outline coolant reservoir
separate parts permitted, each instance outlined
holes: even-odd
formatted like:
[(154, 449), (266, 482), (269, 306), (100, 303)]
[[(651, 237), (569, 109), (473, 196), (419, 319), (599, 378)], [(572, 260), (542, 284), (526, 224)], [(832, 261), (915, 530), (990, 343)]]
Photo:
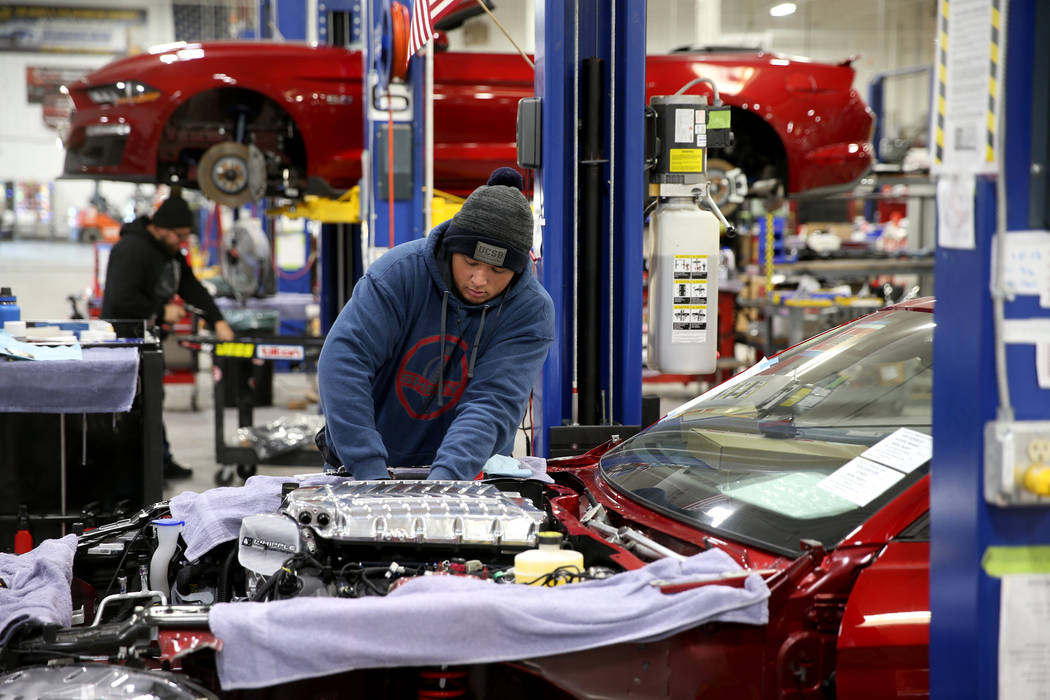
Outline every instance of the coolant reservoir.
[(719, 252), (719, 222), (715, 215), (696, 206), (691, 198), (679, 197), (660, 203), (651, 220), (652, 246), (648, 303), (648, 367), (664, 373), (681, 374), (709, 374), (716, 370)]
[(185, 525), (185, 521), (172, 518), (166, 518), (151, 521), (156, 527), (158, 545), (151, 560), (149, 576), (149, 584), (151, 590), (163, 592), (167, 597), (170, 593), (170, 587), (168, 583), (168, 565), (175, 551), (178, 538)]
[[(545, 531), (537, 533), (538, 547), (518, 553), (514, 559), (515, 582), (531, 585), (559, 585), (571, 578), (571, 574), (582, 574), (584, 567), (583, 554), (572, 550), (561, 549), (562, 534), (554, 531)], [(562, 568), (566, 575), (547, 576)]]

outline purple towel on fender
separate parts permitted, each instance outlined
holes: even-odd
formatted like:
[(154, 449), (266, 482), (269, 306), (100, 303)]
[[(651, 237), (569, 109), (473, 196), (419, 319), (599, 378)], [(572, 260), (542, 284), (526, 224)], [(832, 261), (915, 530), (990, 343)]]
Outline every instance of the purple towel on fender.
[(667, 558), (604, 580), (547, 588), (447, 576), (418, 577), (385, 596), (351, 599), (306, 597), (265, 603), (222, 603), (210, 608), (210, 630), (223, 642), (217, 664), (222, 689), (255, 688), (362, 668), (485, 663), (554, 655), (626, 642), (658, 639), (713, 620), (760, 625), (768, 622), (768, 587), (759, 575), (749, 576), (742, 588), (718, 585), (703, 586), (667, 595), (648, 583), (654, 580), (677, 580), (741, 570), (731, 557), (719, 550), (710, 550), (683, 560)]
[(299, 481), (301, 486), (310, 486), (345, 482), (345, 477), (316, 474), (300, 480), (294, 477), (253, 475), (240, 487), (226, 487), (211, 489), (202, 493), (186, 491), (177, 495), (169, 501), (172, 517), (186, 522), (182, 536), (187, 545), (186, 558), (193, 561), (217, 545), (237, 538), (243, 518), (250, 515), (277, 512), (280, 506), (282, 485), (286, 482)]
[(0, 647), (6, 644), (15, 630), (23, 624), (51, 624), (61, 626), (72, 625), (72, 609), (71, 588), (73, 561), (77, 540), (75, 535), (70, 534), (60, 539), (43, 540), (36, 548), (22, 555), (0, 553), (0, 578), (3, 582), (0, 592)]

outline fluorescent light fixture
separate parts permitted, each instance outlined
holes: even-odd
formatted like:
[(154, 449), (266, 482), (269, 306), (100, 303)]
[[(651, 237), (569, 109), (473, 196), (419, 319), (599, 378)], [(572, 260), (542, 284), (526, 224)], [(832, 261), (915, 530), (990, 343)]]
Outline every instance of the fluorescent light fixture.
[(771, 16), (780, 17), (791, 15), (797, 10), (797, 5), (792, 2), (783, 2), (785, 3), (780, 3), (770, 8), (769, 12)]

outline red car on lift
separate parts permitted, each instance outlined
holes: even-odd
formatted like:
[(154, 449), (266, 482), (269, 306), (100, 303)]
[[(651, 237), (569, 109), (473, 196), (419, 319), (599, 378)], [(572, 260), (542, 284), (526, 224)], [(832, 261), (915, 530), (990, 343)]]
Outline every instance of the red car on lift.
[[(361, 176), (363, 128), (362, 54), (341, 48), (290, 43), (216, 42), (153, 47), (148, 53), (118, 60), (65, 87), (76, 106), (66, 143), (65, 176), (199, 186), (211, 197), (229, 204), (252, 200), (248, 173), (265, 171), (265, 195), (296, 198), (308, 193), (331, 194), (354, 186)], [(848, 61), (835, 65), (788, 58), (755, 50), (682, 51), (647, 58), (646, 96), (671, 94), (698, 76), (713, 78), (725, 103), (731, 106), (735, 144), (711, 156), (712, 175), (725, 174), (716, 198), (724, 208), (733, 209), (744, 180), (762, 193), (798, 195), (847, 188), (866, 172), (871, 162), (873, 116), (852, 86), (854, 71)], [(438, 189), (465, 196), (496, 167), (514, 162), (516, 110), (519, 99), (533, 94), (534, 72), (518, 55), (440, 52), (435, 54), (435, 181)]]
[[(932, 377), (933, 301), (927, 298), (894, 306), (824, 333), (763, 362), (679, 408), (629, 440), (581, 456), (548, 461), (553, 484), (507, 479), (484, 482), (542, 505), (547, 527), (561, 531), (591, 571), (622, 572), (657, 560), (719, 549), (768, 585), (768, 623), (706, 622), (658, 640), (628, 642), (568, 653), (444, 669), (354, 667), (238, 697), (418, 697), (489, 697), (598, 698), (621, 697), (819, 699), (839, 697), (865, 700), (928, 697), (929, 553), (929, 475)], [(259, 596), (243, 590), (248, 560), (235, 539), (189, 561), (176, 551), (168, 567), (173, 607), (130, 613), (100, 626), (26, 632), (0, 649), (0, 671), (61, 656), (116, 663), (136, 659), (150, 668), (172, 668), (185, 680), (216, 689), (214, 650), (222, 646), (209, 629), (206, 601), (230, 601), (227, 607), (287, 604), (298, 595), (349, 598), (383, 595), (400, 579), (431, 573), (468, 575), (461, 551), (429, 540), (422, 525), (400, 546), (368, 533), (354, 543), (333, 535), (327, 515), (289, 511), (291, 499), (323, 500), (324, 488), (290, 490), (278, 521), (313, 544), (306, 564), (301, 557), (285, 560)], [(84, 600), (90, 581), (100, 595), (121, 576), (135, 582), (138, 562), (150, 558), (153, 539), (145, 528), (167, 508), (162, 503), (139, 516), (83, 533), (74, 563), (76, 600)], [(398, 510), (370, 500), (381, 489), (409, 490), (421, 482), (360, 483), (351, 507), (333, 512), (340, 527), (370, 512), (394, 519)], [(514, 554), (498, 548), (481, 551), (473, 576), (502, 581)], [(489, 632), (499, 621), (463, 619), (461, 634)], [(416, 684), (429, 675), (455, 682), (426, 696)], [(362, 560), (377, 574), (365, 584), (347, 572), (364, 574)], [(268, 546), (284, 548), (276, 527), (269, 530)], [(68, 665), (54, 675), (76, 680)], [(418, 562), (409, 573), (394, 563)]]

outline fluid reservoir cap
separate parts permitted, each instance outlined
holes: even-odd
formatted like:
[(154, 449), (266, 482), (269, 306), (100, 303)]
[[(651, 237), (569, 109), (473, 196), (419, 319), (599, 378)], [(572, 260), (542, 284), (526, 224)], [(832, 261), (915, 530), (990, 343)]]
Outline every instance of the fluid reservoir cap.
[(537, 544), (541, 546), (545, 545), (546, 546), (560, 547), (563, 538), (562, 533), (555, 531), (542, 531), (537, 533)]
[(174, 526), (184, 526), (186, 521), (173, 518), (164, 518), (162, 519), (156, 519), (151, 521), (151, 523), (157, 526), (167, 527)]

